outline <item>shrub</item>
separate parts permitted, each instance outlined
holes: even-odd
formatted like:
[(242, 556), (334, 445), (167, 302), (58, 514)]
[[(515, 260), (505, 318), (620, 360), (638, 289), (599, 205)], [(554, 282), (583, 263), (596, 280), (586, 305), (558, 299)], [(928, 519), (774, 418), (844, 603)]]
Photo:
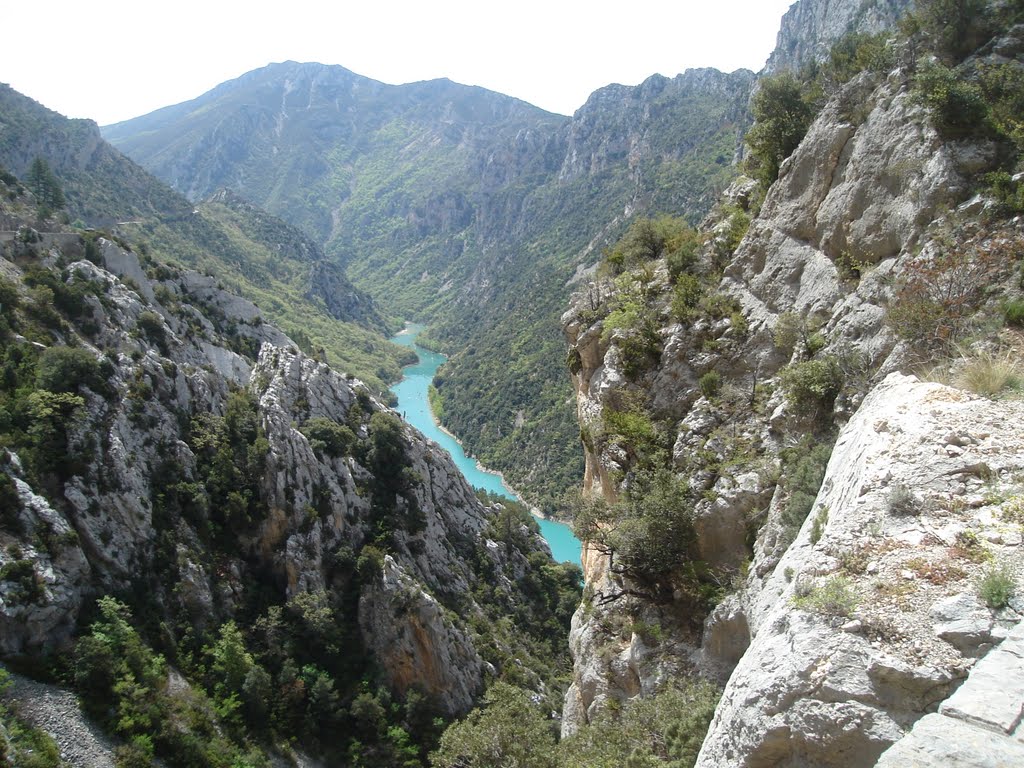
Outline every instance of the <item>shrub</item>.
[(782, 455), (785, 488), (790, 495), (780, 521), (789, 531), (790, 539), (794, 537), (813, 507), (816, 497), (824, 478), (832, 447), (830, 443), (811, 444), (805, 440), (796, 446), (783, 450)]
[(895, 64), (895, 56), (891, 47), (889, 34), (885, 32), (873, 34), (860, 32), (851, 32), (843, 36), (832, 46), (825, 69), (826, 76), (836, 84), (846, 83), (861, 72), (868, 71), (884, 72)]
[(699, 233), (688, 225), (682, 224), (674, 235), (667, 240), (665, 248), (666, 252), (665, 258), (670, 280), (677, 283), (680, 278), (689, 273), (696, 263), (698, 251), (703, 241)]
[(789, 365), (780, 372), (781, 383), (785, 390), (787, 400), (798, 414), (810, 416), (820, 414), (831, 410), (835, 400), (842, 389), (845, 377), (837, 357), (833, 355), (826, 356)]
[(746, 140), (751, 152), (753, 170), (757, 178), (767, 187), (777, 178), (780, 165), (799, 145), (811, 123), (814, 113), (810, 104), (805, 100), (802, 86), (791, 74), (784, 74), (762, 79), (753, 98), (752, 107), (755, 123), (747, 134)]
[[(1019, 181), (1014, 181), (1012, 176), (1007, 171), (999, 171), (987, 175), (986, 180), (990, 186), (990, 191), (994, 198), (1012, 214), (1024, 212), (1024, 184)], [(1021, 136), (1020, 143), (1024, 143), (1024, 129), (1020, 130)], [(1017, 324), (1024, 325), (1024, 316), (1022, 322)]]
[(1015, 299), (1005, 302), (1002, 308), (1005, 324), (1017, 327), (1024, 327), (1024, 300), (1020, 299)]
[(958, 246), (946, 248), (932, 258), (919, 257), (907, 265), (905, 278), (898, 287), (887, 314), (888, 323), (899, 337), (927, 349), (949, 346), (962, 337), (975, 313), (984, 301), (989, 287), (999, 282), (1010, 268), (1006, 253), (999, 247), (975, 248)]
[(36, 369), (36, 387), (55, 393), (73, 393), (83, 386), (100, 393), (106, 392), (107, 386), (101, 371), (101, 364), (94, 355), (86, 349), (61, 346), (53, 346), (44, 350), (39, 358)]
[(33, 562), (27, 559), (17, 559), (4, 564), (0, 569), (0, 581), (16, 585), (12, 595), (14, 599), (27, 604), (40, 602), (45, 596), (45, 589), (42, 580), (36, 572)]
[(158, 348), (165, 356), (168, 352), (168, 341), (163, 319), (158, 313), (149, 310), (141, 312), (136, 322), (137, 327), (145, 336), (148, 340), (157, 345)]
[(978, 594), (988, 607), (994, 610), (998, 610), (1006, 606), (1015, 592), (1015, 585), (1013, 577), (1008, 568), (1005, 566), (991, 567), (985, 570), (978, 582), (977, 587)]
[(376, 582), (382, 574), (385, 554), (381, 549), (373, 545), (367, 545), (362, 548), (357, 559), (357, 563), (356, 567), (361, 583), (366, 584), (370, 584)]
[(705, 290), (697, 277), (691, 274), (683, 274), (678, 277), (672, 294), (671, 305), (671, 313), (677, 320), (685, 322), (691, 319), (704, 296)]
[(300, 430), (311, 442), (315, 448), (320, 448), (323, 452), (332, 457), (341, 457), (349, 454), (357, 441), (356, 435), (348, 426), (340, 424), (324, 417), (312, 417)]
[(794, 596), (794, 605), (799, 609), (833, 617), (849, 617), (856, 609), (859, 602), (857, 597), (848, 580), (841, 576), (834, 576), (821, 584), (815, 585), (806, 590), (806, 594)]
[(698, 384), (699, 389), (702, 395), (709, 399), (713, 399), (719, 393), (721, 386), (721, 375), (716, 371), (712, 370), (700, 377)]
[(812, 545), (818, 543), (823, 533), (829, 517), (829, 508), (823, 505), (819, 510), (813, 521), (810, 533), (810, 541)]
[(983, 92), (977, 84), (965, 80), (954, 71), (937, 62), (925, 62), (919, 69), (915, 79), (915, 92), (917, 97), (930, 111), (937, 130), (947, 139), (961, 138), (984, 130), (989, 124), (989, 108)]
[(920, 502), (910, 489), (902, 483), (898, 483), (893, 486), (887, 498), (887, 506), (889, 513), (898, 516), (908, 516), (920, 514), (921, 509)]
[(683, 768), (693, 766), (711, 721), (720, 694), (710, 683), (679, 681), (649, 697), (638, 697), (627, 702), (619, 714), (605, 713), (561, 742), (557, 747), (558, 763), (561, 768), (593, 768), (597, 766), (661, 766)]

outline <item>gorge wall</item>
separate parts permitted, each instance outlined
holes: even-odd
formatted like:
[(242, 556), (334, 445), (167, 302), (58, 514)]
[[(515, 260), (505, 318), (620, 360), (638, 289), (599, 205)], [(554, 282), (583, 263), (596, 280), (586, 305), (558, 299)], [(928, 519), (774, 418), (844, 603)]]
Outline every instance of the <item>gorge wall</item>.
[[(692, 508), (692, 571), (652, 581), (604, 548), (601, 528), (584, 555), (587, 586), (570, 635), (576, 670), (563, 713), (563, 734), (679, 677), (706, 676), (726, 686), (698, 766), (868, 766), (962, 683), (976, 659), (1002, 640), (1021, 617), (1019, 600), (996, 612), (982, 603), (975, 584), (995, 567), (1020, 586), (1024, 565), (1017, 510), (1023, 489), (1016, 422), (1020, 403), (1003, 403), (910, 376), (940, 362), (920, 359), (886, 318), (923, 262), (956, 250), (984, 263), (991, 255), (1019, 252), (1022, 222), (979, 215), (995, 203), (972, 197), (979, 174), (997, 165), (998, 147), (984, 138), (947, 140), (911, 91), (911, 74), (900, 69), (856, 76), (826, 102), (757, 211), (751, 206), (756, 184), (740, 179), (701, 226), (707, 240), (695, 270), (705, 297), (680, 311), (678, 279), (661, 260), (582, 289), (563, 318), (586, 457), (584, 495), (622, 506), (651, 460), (645, 440), (672, 446), (666, 467), (684, 482)], [(858, 4), (798, 3), (787, 17), (771, 70), (808, 56)], [(608, 319), (629, 302), (649, 319), (656, 342)], [(985, 280), (1016, 296), (1012, 256)], [(740, 211), (750, 215), (750, 227), (734, 251), (722, 249)], [(996, 44), (1001, 61), (1022, 60), (1015, 30)], [(830, 459), (809, 491), (800, 484), (814, 453)], [(658, 360), (639, 367), (630, 356), (638, 343), (651, 343)], [(1019, 354), (1019, 339), (1011, 333), (1000, 342), (991, 342), (991, 354)], [(808, 493), (806, 516), (794, 520), (795, 496)], [(700, 583), (722, 590), (716, 599), (704, 600)], [(647, 419), (647, 433), (623, 415)], [(984, 312), (998, 314), (998, 299), (989, 299)]]

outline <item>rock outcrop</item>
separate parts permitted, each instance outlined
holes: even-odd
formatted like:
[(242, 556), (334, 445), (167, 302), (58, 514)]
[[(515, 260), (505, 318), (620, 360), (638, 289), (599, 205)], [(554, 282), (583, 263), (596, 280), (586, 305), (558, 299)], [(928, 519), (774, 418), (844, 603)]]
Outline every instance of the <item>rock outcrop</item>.
[[(752, 613), (760, 617), (750, 646), (730, 678), (697, 765), (868, 766), (915, 721), (940, 705), (964, 678), (977, 656), (1001, 641), (1022, 616), (1013, 608), (991, 611), (975, 596), (976, 584), (996, 563), (1019, 582), (1024, 573), (1019, 530), (1002, 516), (1006, 503), (1019, 503), (1021, 489), (1016, 479), (1024, 466), (1022, 402), (997, 402), (895, 373), (874, 388), (838, 438), (817, 500), (801, 531), (764, 584)], [(913, 500), (898, 505), (896, 497)]]

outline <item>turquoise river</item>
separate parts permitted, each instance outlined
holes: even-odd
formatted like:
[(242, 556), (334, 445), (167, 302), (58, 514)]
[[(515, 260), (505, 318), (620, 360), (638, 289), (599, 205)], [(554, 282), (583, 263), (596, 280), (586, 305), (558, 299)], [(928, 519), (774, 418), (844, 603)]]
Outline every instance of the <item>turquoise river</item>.
[[(419, 363), (403, 368), (404, 378), (390, 388), (399, 400), (396, 408), (407, 421), (446, 450), (471, 485), (516, 501), (521, 500), (503, 481), (500, 475), (483, 467), (475, 460), (467, 456), (457, 440), (438, 426), (431, 411), (428, 396), (428, 389), (438, 368), (446, 359), (444, 355), (421, 348), (415, 342), (417, 334), (422, 330), (422, 325), (408, 324), (406, 328), (391, 340), (395, 343), (412, 348), (419, 358)], [(581, 546), (567, 525), (538, 517), (542, 535), (548, 543), (556, 560), (581, 564)]]

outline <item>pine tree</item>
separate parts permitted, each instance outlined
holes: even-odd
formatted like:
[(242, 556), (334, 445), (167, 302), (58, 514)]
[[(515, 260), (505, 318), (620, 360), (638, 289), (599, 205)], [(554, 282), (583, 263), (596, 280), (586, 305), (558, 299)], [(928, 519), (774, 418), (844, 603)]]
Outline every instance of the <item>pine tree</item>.
[(45, 159), (37, 156), (33, 161), (28, 172), (26, 183), (35, 196), (40, 207), (44, 207), (50, 211), (58, 210), (64, 207), (66, 203), (65, 197), (59, 181)]

